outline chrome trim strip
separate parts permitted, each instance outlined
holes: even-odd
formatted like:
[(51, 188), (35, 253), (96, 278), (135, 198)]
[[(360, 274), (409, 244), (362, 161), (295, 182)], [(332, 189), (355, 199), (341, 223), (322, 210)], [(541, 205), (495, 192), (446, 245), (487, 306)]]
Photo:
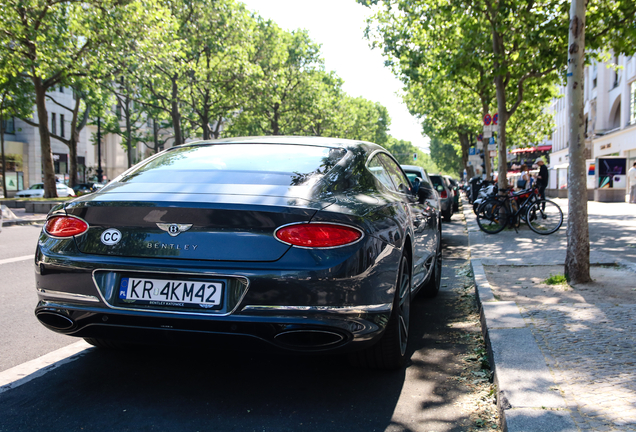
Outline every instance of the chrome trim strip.
[(74, 300), (86, 302), (99, 302), (98, 298), (94, 296), (74, 293), (69, 293), (50, 290), (47, 289), (37, 288), (38, 293), (45, 296), (50, 297), (58, 298), (68, 300)]
[(390, 312), (392, 307), (392, 303), (386, 303), (384, 304), (352, 306), (286, 306), (264, 305), (248, 305), (242, 308), (241, 312), (260, 311), (278, 311), (283, 312), (287, 311), (314, 312), (324, 312), (348, 314), (365, 313), (373, 313)]
[[(125, 311), (149, 312), (176, 315), (216, 316), (224, 317), (230, 315), (236, 311), (242, 302), (249, 289), (250, 282), (248, 278), (244, 276), (231, 275), (215, 273), (200, 273), (178, 272), (170, 272), (151, 270), (106, 269), (101, 268), (93, 270), (92, 275), (93, 282), (100, 298), (110, 309)], [(126, 307), (120, 307), (112, 305), (104, 298), (95, 278), (96, 271), (135, 273), (149, 273), (175, 275), (177, 277), (180, 275), (191, 276), (221, 278), (228, 278), (237, 279), (246, 286), (242, 295), (233, 309), (225, 313), (219, 314), (212, 312), (205, 313), (189, 311), (173, 311), (157, 309)]]
[[(364, 231), (357, 227), (348, 224), (335, 222), (319, 221), (311, 221), (307, 222), (296, 222), (283, 225), (277, 228), (276, 229), (273, 234), (275, 239), (284, 244), (297, 248), (301, 249), (318, 250), (326, 250), (340, 248), (353, 245), (359, 242), (364, 239), (365, 235)], [(276, 234), (281, 229), (286, 227), (301, 224), (320, 224), (341, 226), (353, 229), (360, 232), (361, 237), (355, 241), (343, 245), (328, 247), (312, 247), (298, 246), (291, 243), (286, 242), (278, 238)]]

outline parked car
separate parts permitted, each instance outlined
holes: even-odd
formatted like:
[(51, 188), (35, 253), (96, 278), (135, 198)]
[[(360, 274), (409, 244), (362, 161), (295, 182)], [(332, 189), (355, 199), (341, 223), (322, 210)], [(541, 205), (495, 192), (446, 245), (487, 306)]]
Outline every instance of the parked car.
[(460, 195), (459, 184), (455, 179), (450, 176), (444, 176), (444, 177), (448, 182), (453, 192), (453, 211), (455, 212), (459, 211), (459, 203)]
[(433, 185), (436, 189), (439, 195), (440, 199), (441, 212), (444, 219), (447, 223), (451, 220), (453, 213), (453, 205), (454, 197), (452, 188), (447, 180), (440, 174), (428, 175)]
[(437, 209), (441, 212), (439, 195), (433, 186), (426, 170), (420, 166), (404, 165), (400, 165), (414, 188), (416, 193), (421, 188), (427, 189), (431, 196), (430, 200)]
[(55, 332), (84, 338), (98, 348), (125, 347), (130, 343), (218, 344), (220, 338), (244, 345), (256, 341), (290, 352), (348, 352), (352, 363), (375, 368), (400, 368), (407, 358), (412, 298), (417, 294), (435, 296), (439, 290), (442, 260), (440, 215), (428, 202), (425, 188), (416, 194), (396, 160), (381, 147), (371, 143), (319, 137), (252, 137), (196, 142), (170, 148), (134, 166), (97, 192), (80, 197), (51, 210), (41, 234), (35, 255), (38, 302), (35, 313), (41, 323)]
[(90, 183), (81, 183), (77, 184), (72, 188), (77, 196), (86, 194), (94, 192), (100, 189), (105, 185), (98, 183), (88, 182)]
[[(29, 189), (18, 191), (15, 196), (22, 198), (26, 197), (35, 198), (40, 198), (44, 196), (44, 183), (37, 183), (32, 185)], [(56, 183), (57, 193), (58, 197), (64, 197), (75, 196), (75, 191), (62, 183)]]

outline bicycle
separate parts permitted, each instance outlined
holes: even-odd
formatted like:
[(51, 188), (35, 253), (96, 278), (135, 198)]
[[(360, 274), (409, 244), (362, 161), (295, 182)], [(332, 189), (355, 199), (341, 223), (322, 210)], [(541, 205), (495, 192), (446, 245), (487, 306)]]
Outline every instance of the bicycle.
[(543, 235), (552, 234), (560, 228), (563, 222), (563, 213), (559, 206), (552, 201), (539, 199), (537, 189), (526, 190), (495, 198), (490, 198), (480, 205), (477, 211), (477, 222), (481, 230), (489, 234), (495, 234), (501, 232), (506, 226), (510, 225), (514, 227), (516, 232), (521, 220), (525, 222), (535, 233)]

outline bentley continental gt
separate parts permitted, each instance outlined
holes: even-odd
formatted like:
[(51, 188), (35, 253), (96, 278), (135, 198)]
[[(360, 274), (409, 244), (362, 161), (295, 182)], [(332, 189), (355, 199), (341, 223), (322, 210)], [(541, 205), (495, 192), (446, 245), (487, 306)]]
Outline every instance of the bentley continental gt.
[(395, 159), (378, 144), (341, 139), (309, 137), (249, 137), (195, 142), (173, 147), (140, 162), (98, 191), (64, 203), (50, 211), (38, 241), (35, 259), (38, 302), (34, 313), (43, 325), (58, 333), (79, 337), (100, 348), (119, 348), (137, 344), (204, 344), (213, 348), (216, 340), (232, 341), (243, 346), (252, 342), (291, 352), (344, 352), (356, 366), (388, 369), (401, 368), (406, 360), (412, 300), (416, 294), (433, 297), (439, 290), (442, 261), (440, 215), (425, 187), (416, 192)]

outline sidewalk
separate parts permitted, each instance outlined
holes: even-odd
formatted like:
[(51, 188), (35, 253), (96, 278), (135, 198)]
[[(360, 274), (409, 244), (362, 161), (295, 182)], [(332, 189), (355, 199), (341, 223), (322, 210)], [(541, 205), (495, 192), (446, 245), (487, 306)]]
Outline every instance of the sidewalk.
[(24, 208), (14, 208), (6, 209), (6, 206), (2, 209), (3, 213), (2, 226), (6, 227), (14, 225), (24, 225), (44, 223), (47, 215), (42, 213), (26, 213)]
[[(472, 264), (478, 297), (482, 311), (482, 327), (488, 346), (498, 391), (498, 404), (505, 431), (636, 431), (636, 362), (633, 355), (636, 342), (636, 265), (632, 258), (636, 239), (632, 234), (636, 228), (636, 206), (619, 203), (590, 203), (590, 225), (592, 276), (594, 283), (571, 287), (567, 285), (548, 285), (544, 282), (550, 275), (563, 274), (566, 243), (566, 223), (553, 235), (539, 236), (523, 225), (517, 233), (511, 229), (492, 236), (479, 231), (471, 206), (464, 201)], [(618, 220), (617, 230), (625, 233), (625, 239), (608, 244), (604, 239), (608, 234), (598, 224), (607, 223), (610, 218)], [(567, 200), (556, 200), (563, 209), (567, 214)]]

